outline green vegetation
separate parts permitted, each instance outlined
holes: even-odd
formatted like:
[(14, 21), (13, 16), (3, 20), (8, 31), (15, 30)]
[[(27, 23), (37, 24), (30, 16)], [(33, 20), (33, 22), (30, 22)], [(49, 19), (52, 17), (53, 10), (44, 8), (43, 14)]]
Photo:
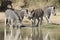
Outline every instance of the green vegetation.
[(41, 28), (52, 29), (60, 29), (60, 25), (55, 25), (49, 24), (47, 25), (42, 25)]

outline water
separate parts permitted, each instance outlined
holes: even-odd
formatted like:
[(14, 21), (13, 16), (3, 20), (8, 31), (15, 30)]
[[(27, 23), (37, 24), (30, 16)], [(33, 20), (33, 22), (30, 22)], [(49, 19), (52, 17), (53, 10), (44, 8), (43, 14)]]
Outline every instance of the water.
[(4, 40), (4, 32), (2, 31), (0, 31), (0, 40)]

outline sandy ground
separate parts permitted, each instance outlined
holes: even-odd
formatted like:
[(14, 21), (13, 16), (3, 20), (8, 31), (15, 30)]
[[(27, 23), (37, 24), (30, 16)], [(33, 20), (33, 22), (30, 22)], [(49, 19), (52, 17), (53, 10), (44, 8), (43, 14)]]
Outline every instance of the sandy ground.
[(4, 21), (5, 15), (3, 12), (0, 12), (0, 22), (3, 21)]

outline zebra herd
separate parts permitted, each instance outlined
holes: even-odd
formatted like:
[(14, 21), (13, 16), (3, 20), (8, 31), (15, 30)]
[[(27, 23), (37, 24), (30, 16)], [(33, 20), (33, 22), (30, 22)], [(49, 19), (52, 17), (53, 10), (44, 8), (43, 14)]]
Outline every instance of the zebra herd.
[[(5, 12), (5, 27), (8, 23), (9, 24), (11, 25), (10, 21), (13, 20), (13, 25), (15, 25), (16, 24), (19, 28), (22, 24), (22, 21), (25, 15), (29, 20), (33, 19), (35, 21), (32, 21), (32, 26), (38, 26), (38, 24), (41, 25), (43, 20), (43, 15), (46, 19), (47, 21), (47, 25), (50, 21), (49, 20), (52, 13), (55, 17), (56, 14), (55, 11), (55, 7), (53, 6), (47, 6), (49, 7), (45, 7), (44, 9), (39, 8), (37, 9), (33, 9), (31, 12), (27, 9), (22, 8), (22, 9), (19, 10), (15, 9), (7, 9)], [(35, 24), (37, 22), (35, 22), (37, 18), (38, 22), (39, 23)]]

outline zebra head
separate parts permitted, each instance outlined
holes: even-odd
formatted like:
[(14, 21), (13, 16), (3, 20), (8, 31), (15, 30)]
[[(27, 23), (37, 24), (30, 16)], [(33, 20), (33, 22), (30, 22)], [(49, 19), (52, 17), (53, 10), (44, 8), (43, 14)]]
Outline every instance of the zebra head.
[(21, 9), (22, 14), (26, 17), (28, 17), (28, 12), (29, 14), (28, 9)]
[(56, 8), (52, 6), (51, 9), (51, 13), (55, 16), (56, 16), (55, 9)]
[(34, 11), (34, 8), (31, 12), (29, 12), (28, 18), (30, 21), (33, 17)]

